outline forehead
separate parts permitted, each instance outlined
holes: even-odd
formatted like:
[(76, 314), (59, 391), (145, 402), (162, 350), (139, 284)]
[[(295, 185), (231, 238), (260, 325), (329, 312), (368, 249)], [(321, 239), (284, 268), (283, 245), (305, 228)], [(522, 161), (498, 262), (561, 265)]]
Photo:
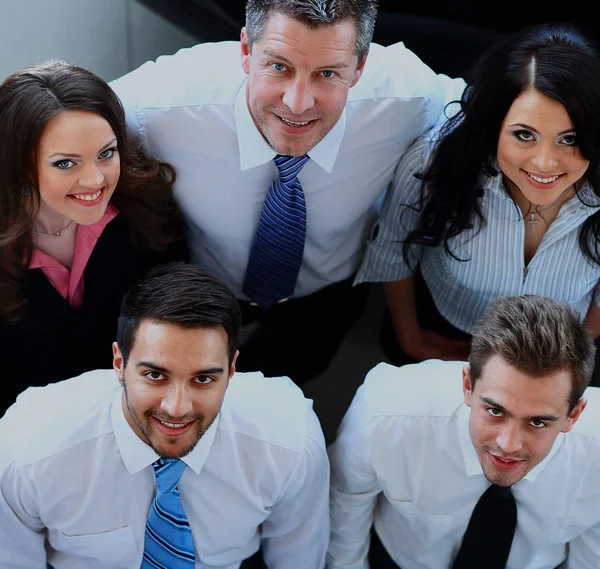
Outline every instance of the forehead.
[(504, 120), (505, 125), (520, 123), (535, 127), (538, 131), (547, 130), (552, 130), (561, 131), (573, 128), (571, 119), (562, 103), (543, 94), (537, 90), (533, 89), (527, 89), (521, 93), (513, 102)]
[(563, 369), (546, 376), (538, 377), (532, 377), (506, 362), (498, 356), (494, 354), (483, 367), (481, 378), (477, 380), (472, 395), (477, 398), (485, 397), (491, 399), (516, 417), (526, 417), (552, 415), (562, 416), (567, 414), (568, 406), (568, 400), (571, 389), (571, 372)]
[(308, 65), (316, 67), (338, 61), (344, 61), (348, 63), (354, 58), (355, 34), (355, 23), (350, 19), (345, 19), (334, 24), (325, 24), (314, 27), (310, 27), (297, 20), (277, 12), (273, 12), (268, 18), (259, 41), (253, 46), (253, 50), (257, 48), (263, 55), (267, 52), (274, 52), (299, 65)]
[(154, 363), (170, 363), (170, 365), (177, 365), (182, 364), (202, 367), (209, 361), (220, 362), (223, 358), (228, 359), (228, 339), (225, 330), (222, 326), (199, 327), (189, 328), (172, 323), (168, 323), (144, 319), (139, 325), (134, 337), (129, 359), (150, 361)]
[[(61, 112), (50, 119), (43, 131), (40, 141), (40, 152), (48, 152), (57, 149), (63, 152), (73, 151), (80, 154), (81, 148), (92, 147), (97, 151), (96, 144), (102, 146), (115, 136), (111, 126), (101, 115), (88, 111), (69, 111)], [(73, 147), (80, 147), (79, 153)]]

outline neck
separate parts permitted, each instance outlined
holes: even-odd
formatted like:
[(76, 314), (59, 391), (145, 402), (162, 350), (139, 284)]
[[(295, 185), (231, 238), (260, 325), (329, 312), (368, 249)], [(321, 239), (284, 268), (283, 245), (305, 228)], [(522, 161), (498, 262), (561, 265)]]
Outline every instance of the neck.
[(503, 176), (503, 183), (516, 204), (522, 211), (524, 215), (537, 211), (542, 212), (568, 200), (571, 196), (575, 195), (577, 189), (575, 184), (571, 185), (560, 194), (552, 203), (540, 206), (540, 205), (529, 201), (514, 182), (505, 176)]
[(40, 232), (46, 234), (53, 234), (60, 233), (69, 226), (75, 223), (68, 217), (48, 209), (41, 203), (39, 212), (32, 228), (34, 232)]

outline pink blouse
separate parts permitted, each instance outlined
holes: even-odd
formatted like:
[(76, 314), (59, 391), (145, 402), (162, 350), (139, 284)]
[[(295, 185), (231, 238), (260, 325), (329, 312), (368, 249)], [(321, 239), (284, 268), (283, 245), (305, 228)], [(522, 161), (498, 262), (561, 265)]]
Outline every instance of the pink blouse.
[(103, 231), (110, 221), (116, 217), (118, 210), (109, 203), (102, 219), (92, 225), (79, 225), (76, 232), (74, 256), (71, 271), (55, 259), (39, 249), (34, 248), (29, 269), (35, 269), (40, 268), (44, 274), (56, 289), (69, 303), (72, 307), (81, 308), (83, 300), (84, 280), (84, 270), (98, 240)]

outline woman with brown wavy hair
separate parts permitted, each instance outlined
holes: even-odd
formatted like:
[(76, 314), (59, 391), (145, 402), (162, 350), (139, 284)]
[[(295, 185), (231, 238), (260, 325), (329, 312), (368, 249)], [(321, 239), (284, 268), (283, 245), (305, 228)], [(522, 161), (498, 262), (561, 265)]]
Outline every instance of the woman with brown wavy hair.
[(0, 417), (21, 391), (30, 386), (61, 380), (91, 369), (111, 367), (111, 348), (122, 296), (151, 266), (171, 260), (188, 258), (181, 234), (181, 221), (171, 193), (176, 174), (171, 166), (144, 155), (137, 143), (127, 135), (124, 111), (119, 99), (105, 81), (85, 69), (54, 59), (11, 74), (0, 86), (0, 351), (4, 371), (0, 389)]

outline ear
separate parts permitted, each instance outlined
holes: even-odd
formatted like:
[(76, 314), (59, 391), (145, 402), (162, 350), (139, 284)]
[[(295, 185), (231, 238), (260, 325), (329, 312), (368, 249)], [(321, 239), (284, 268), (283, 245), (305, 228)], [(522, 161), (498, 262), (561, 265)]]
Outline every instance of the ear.
[(118, 346), (117, 342), (113, 342), (112, 346), (113, 358), (113, 367), (117, 374), (119, 383), (122, 385), (124, 384), (124, 362), (123, 357)]
[(235, 365), (239, 354), (239, 350), (237, 350), (234, 355), (229, 371), (229, 380), (234, 375), (235, 371)]
[(243, 69), (246, 74), (249, 74), (250, 66), (250, 47), (249, 45), (245, 27), (243, 27), (241, 31), (240, 43), (241, 55), (241, 64)]
[(468, 365), (467, 365), (462, 368), (463, 385), (463, 389), (464, 401), (466, 405), (470, 407), (471, 398), (472, 394), (472, 384), (470, 374), (470, 369)]
[(587, 405), (587, 398), (581, 398), (577, 403), (569, 415), (568, 419), (565, 425), (562, 430), (562, 432), (569, 432), (573, 427), (579, 418), (581, 414)]
[(366, 59), (367, 61), (368, 51), (362, 58), (357, 67), (354, 73), (354, 74), (350, 87), (352, 87), (357, 83), (361, 76), (363, 72), (366, 61)]

